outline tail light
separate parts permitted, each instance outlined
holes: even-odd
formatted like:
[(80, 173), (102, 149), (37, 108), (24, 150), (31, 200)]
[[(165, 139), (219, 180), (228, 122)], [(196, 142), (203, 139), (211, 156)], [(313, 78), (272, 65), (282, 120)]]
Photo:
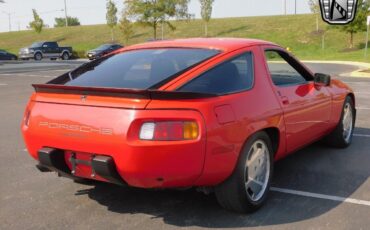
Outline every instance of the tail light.
[(141, 127), (139, 137), (141, 140), (164, 141), (171, 141), (190, 140), (194, 140), (198, 138), (199, 134), (199, 128), (196, 122), (190, 121), (166, 121), (164, 122), (150, 122), (144, 123)]

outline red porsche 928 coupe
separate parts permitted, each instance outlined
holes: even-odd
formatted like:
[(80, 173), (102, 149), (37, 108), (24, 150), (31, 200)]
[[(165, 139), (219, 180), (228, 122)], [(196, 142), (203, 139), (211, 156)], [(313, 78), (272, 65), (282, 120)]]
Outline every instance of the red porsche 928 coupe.
[(325, 74), (313, 73), (284, 49), (272, 43), (258, 40), (240, 39), (186, 39), (182, 40), (160, 41), (126, 47), (94, 61), (87, 63), (44, 84), (34, 84), (35, 92), (30, 98), (21, 127), (29, 154), (38, 161), (37, 168), (41, 171), (55, 171), (60, 175), (76, 179), (95, 180), (142, 188), (177, 188), (196, 187), (209, 191), (214, 191), (219, 202), (226, 209), (241, 212), (251, 212), (260, 207), (266, 199), (273, 173), (274, 162), (309, 144), (321, 139), (335, 147), (344, 148), (351, 144), (356, 114), (354, 93), (347, 85)]

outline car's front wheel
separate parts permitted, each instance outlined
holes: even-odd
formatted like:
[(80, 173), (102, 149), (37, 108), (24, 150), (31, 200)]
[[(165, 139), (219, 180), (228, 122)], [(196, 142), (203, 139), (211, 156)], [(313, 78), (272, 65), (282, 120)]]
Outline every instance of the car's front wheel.
[(264, 132), (258, 132), (251, 137), (246, 143), (242, 151), (235, 169), (232, 175), (223, 183), (216, 187), (215, 191), (217, 199), (221, 206), (229, 210), (238, 212), (247, 213), (252, 212), (260, 208), (266, 199), (270, 186), (273, 170), (273, 153), (271, 141), (268, 135)]
[(331, 146), (339, 148), (345, 148), (349, 146), (351, 144), (355, 125), (355, 117), (356, 113), (355, 112), (354, 103), (351, 97), (347, 96), (344, 103), (342, 111), (340, 120), (337, 126), (334, 131), (325, 138), (324, 141)]
[(37, 61), (41, 61), (42, 59), (43, 58), (41, 53), (37, 53), (34, 55), (34, 59)]

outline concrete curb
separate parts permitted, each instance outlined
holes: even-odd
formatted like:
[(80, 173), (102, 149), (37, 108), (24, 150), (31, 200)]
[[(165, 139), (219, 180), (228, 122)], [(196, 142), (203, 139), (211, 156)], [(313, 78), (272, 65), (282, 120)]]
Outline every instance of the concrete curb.
[(359, 62), (347, 61), (328, 61), (310, 60), (306, 60), (308, 61), (303, 61), (301, 62), (310, 63), (318, 63), (337, 64), (346, 65), (357, 66), (359, 69), (355, 71), (348, 73), (344, 73), (340, 74), (340, 76), (353, 77), (357, 77), (370, 78), (370, 63)]

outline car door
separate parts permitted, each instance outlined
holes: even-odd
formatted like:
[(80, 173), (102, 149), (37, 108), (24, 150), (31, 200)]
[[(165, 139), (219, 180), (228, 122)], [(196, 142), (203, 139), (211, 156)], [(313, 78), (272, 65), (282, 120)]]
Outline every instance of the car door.
[(265, 56), (268, 73), (284, 113), (284, 117), (286, 129), (287, 151), (291, 152), (318, 139), (323, 136), (328, 128), (331, 113), (331, 96), (328, 90), (325, 86), (318, 86), (313, 83), (313, 74), (303, 65), (283, 49), (272, 47), (264, 47)]
[(49, 48), (48, 50), (50, 57), (59, 57), (60, 53), (58, 44), (55, 42), (48, 42), (48, 46)]

